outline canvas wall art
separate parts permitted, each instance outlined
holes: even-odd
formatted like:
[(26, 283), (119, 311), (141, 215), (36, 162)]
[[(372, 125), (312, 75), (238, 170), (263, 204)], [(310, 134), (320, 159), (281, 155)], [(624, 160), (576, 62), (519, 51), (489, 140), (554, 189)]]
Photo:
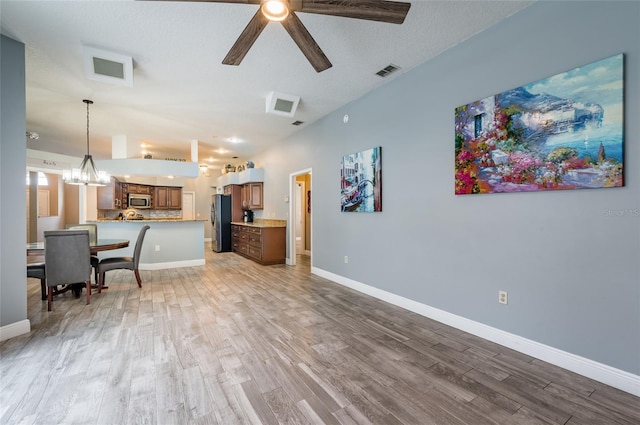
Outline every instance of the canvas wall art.
[(382, 211), (382, 184), (381, 161), (381, 146), (366, 150), (342, 157), (341, 170), (341, 211), (346, 212), (375, 212)]
[(456, 108), (455, 113), (455, 194), (472, 194), (618, 187), (623, 185), (623, 80), (623, 54), (615, 56), (559, 74)]

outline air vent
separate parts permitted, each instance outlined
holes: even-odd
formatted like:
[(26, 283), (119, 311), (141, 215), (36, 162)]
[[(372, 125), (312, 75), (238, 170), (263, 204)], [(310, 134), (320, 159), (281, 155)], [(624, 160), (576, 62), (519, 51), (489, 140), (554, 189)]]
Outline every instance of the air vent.
[(292, 125), (297, 126), (299, 126), (305, 123), (302, 121), (297, 120), (293, 122)]
[(375, 74), (381, 77), (386, 77), (390, 74), (400, 69), (401, 68), (397, 66), (392, 64), (389, 64), (389, 65), (377, 72)]
[(131, 87), (133, 86), (133, 69), (131, 57), (88, 46), (84, 46), (83, 51), (85, 70), (88, 79)]
[(290, 95), (274, 92), (270, 92), (266, 100), (266, 112), (268, 113), (290, 117), (294, 117), (300, 98), (299, 96)]

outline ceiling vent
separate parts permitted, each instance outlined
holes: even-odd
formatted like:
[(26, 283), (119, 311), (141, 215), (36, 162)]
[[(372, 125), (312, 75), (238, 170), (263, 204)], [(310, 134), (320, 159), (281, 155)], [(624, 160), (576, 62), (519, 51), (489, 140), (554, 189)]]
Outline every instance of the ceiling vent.
[(296, 126), (300, 126), (300, 125), (304, 124), (304, 122), (299, 120), (297, 120), (293, 122), (292, 125)]
[(375, 74), (381, 77), (386, 77), (390, 74), (400, 69), (401, 68), (397, 66), (392, 64), (389, 64), (389, 65), (377, 72)]
[(120, 85), (133, 87), (133, 71), (132, 58), (127, 56), (88, 46), (83, 46), (83, 52), (85, 71), (88, 79)]
[(266, 100), (266, 112), (269, 113), (289, 117), (293, 117), (295, 113), (300, 100), (300, 96), (296, 96), (273, 92), (270, 92)]

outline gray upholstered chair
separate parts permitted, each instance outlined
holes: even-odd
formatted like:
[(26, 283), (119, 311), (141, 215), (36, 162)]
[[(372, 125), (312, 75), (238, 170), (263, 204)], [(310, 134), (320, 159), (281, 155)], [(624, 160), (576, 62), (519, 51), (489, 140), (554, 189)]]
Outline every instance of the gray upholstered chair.
[(47, 297), (45, 263), (43, 262), (36, 262), (32, 263), (27, 263), (27, 278), (35, 278), (40, 280), (41, 286), (41, 299), (46, 301)]
[(134, 249), (133, 257), (112, 257), (104, 258), (99, 262), (97, 270), (99, 275), (98, 286), (98, 292), (101, 292), (105, 278), (105, 272), (117, 269), (126, 269), (133, 270), (139, 287), (141, 288), (141, 280), (138, 268), (142, 246), (146, 231), (151, 227), (148, 225), (144, 225), (141, 229), (138, 235)]
[[(93, 245), (97, 244), (98, 234), (97, 225), (92, 223), (88, 223), (84, 224), (68, 224), (64, 227), (69, 230), (88, 230), (89, 234), (90, 244)], [(91, 265), (94, 269), (94, 275), (96, 286), (98, 283), (98, 275), (97, 266), (99, 262), (99, 257), (96, 255), (91, 255)]]
[(44, 252), (46, 272), (46, 282), (48, 289), (48, 311), (51, 311), (54, 289), (59, 285), (85, 283), (86, 289), (86, 304), (90, 304), (91, 288), (91, 272), (89, 238), (89, 232), (85, 230), (56, 230), (44, 232)]

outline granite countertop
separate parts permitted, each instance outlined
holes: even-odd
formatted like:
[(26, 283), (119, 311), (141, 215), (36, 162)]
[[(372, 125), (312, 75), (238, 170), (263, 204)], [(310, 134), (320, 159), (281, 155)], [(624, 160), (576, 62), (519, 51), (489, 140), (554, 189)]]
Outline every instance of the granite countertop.
[(255, 219), (254, 222), (249, 223), (241, 222), (231, 222), (232, 225), (238, 225), (250, 227), (263, 228), (282, 227), (286, 227), (286, 220), (266, 219)]
[(130, 223), (128, 222), (136, 223), (140, 222), (141, 223), (147, 223), (151, 222), (155, 223), (160, 222), (204, 222), (208, 220), (200, 219), (187, 220), (179, 219), (174, 219), (152, 218), (147, 218), (145, 219), (128, 219), (130, 220), (107, 219), (87, 220), (87, 222), (94, 223), (100, 223), (104, 222), (106, 223), (115, 222), (119, 222)]

